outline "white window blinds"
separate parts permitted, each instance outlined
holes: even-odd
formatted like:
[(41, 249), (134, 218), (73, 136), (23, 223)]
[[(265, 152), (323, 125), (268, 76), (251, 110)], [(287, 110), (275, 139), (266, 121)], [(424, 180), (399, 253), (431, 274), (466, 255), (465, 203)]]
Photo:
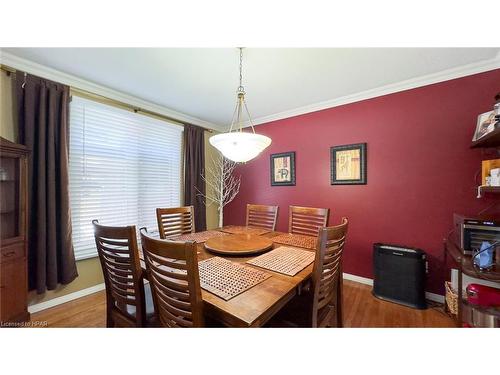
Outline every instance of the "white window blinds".
[(157, 229), (155, 208), (180, 206), (181, 194), (182, 150), (182, 127), (178, 125), (73, 96), (70, 108), (70, 197), (72, 214), (73, 240), (77, 260), (97, 256), (91, 221), (97, 218), (101, 224), (114, 226), (135, 225), (139, 228), (146, 227), (151, 231)]

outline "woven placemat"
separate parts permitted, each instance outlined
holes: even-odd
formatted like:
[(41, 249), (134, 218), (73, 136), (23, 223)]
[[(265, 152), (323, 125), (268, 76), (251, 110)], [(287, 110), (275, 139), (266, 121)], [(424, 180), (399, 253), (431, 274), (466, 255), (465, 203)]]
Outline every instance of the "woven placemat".
[(265, 272), (234, 262), (218, 257), (213, 257), (205, 260), (199, 261), (199, 266), (200, 284), (202, 288), (218, 296), (227, 301), (236, 296), (249, 289), (272, 276)]
[(176, 237), (168, 238), (177, 241), (189, 241), (191, 240), (200, 243), (204, 242), (209, 239), (213, 237), (218, 237), (227, 235), (227, 233), (225, 233), (218, 231), (202, 231), (204, 232), (200, 232), (194, 233), (181, 235)]
[(262, 228), (255, 227), (239, 226), (226, 226), (221, 229), (222, 233), (223, 232), (234, 234), (247, 234), (260, 235), (271, 232), (270, 231), (270, 230)]
[(294, 276), (314, 261), (315, 257), (315, 253), (311, 251), (290, 247), (281, 246), (269, 252), (248, 261), (246, 263), (283, 274), (290, 276)]
[(286, 233), (288, 234), (282, 234), (272, 238), (271, 239), (273, 242), (283, 244), (295, 246), (299, 247), (312, 249), (316, 249), (317, 240), (315, 237)]

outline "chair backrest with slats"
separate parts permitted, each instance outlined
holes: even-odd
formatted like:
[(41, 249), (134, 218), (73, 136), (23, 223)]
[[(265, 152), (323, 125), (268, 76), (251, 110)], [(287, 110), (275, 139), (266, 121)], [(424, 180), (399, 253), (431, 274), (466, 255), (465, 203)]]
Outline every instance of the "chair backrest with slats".
[(342, 256), (346, 238), (348, 226), (348, 219), (342, 218), (341, 224), (333, 227), (322, 228), (318, 236), (318, 242), (312, 278), (313, 288), (313, 315), (312, 317), (313, 327), (329, 326), (334, 315), (338, 326), (342, 325), (341, 307), (342, 301)]
[[(134, 321), (137, 326), (144, 326), (146, 318), (145, 313), (145, 306), (144, 287), (140, 263), (135, 226), (115, 227), (100, 225), (97, 220), (93, 220), (95, 241), (105, 281), (108, 312), (110, 314), (117, 311), (123, 315), (127, 320)], [(130, 315), (127, 311), (127, 306), (135, 306), (135, 316)]]
[(160, 238), (164, 239), (184, 234), (195, 233), (194, 210), (194, 206), (185, 206), (187, 207), (165, 208), (156, 208), (158, 226)]
[(151, 284), (154, 306), (159, 322), (165, 327), (199, 327), (204, 325), (203, 312), (203, 305), (199, 277), (196, 243), (192, 241), (183, 242), (155, 239), (149, 236), (145, 229), (141, 229), (141, 242), (147, 269), (148, 278)]
[(278, 206), (259, 205), (253, 204), (247, 204), (246, 223), (247, 226), (257, 227), (267, 229), (273, 231), (275, 230), (278, 211)]
[(325, 208), (313, 208), (309, 207), (289, 206), (289, 233), (312, 236), (317, 236), (320, 228), (328, 226), (329, 209)]

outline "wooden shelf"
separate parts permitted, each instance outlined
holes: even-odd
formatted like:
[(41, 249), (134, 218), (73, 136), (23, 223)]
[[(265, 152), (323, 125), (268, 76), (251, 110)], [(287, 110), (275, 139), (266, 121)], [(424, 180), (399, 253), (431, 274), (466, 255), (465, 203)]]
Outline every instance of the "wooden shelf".
[(457, 289), (459, 296), (458, 300), (456, 317), (453, 317), (457, 326), (458, 327), (462, 327), (464, 314), (464, 304), (466, 304), (466, 300), (462, 294), (463, 286), (463, 280), (462, 273), (472, 277), (499, 283), (500, 286), (500, 264), (495, 264), (491, 270), (487, 271), (480, 271), (475, 268), (472, 261), (472, 256), (465, 255), (453, 239), (449, 238), (444, 240), (444, 268), (447, 269), (447, 256), (450, 256), (456, 265), (458, 270), (458, 284)]
[(471, 146), (471, 148), (485, 148), (500, 147), (500, 127), (499, 125), (496, 129), (484, 136), (478, 140), (474, 141)]
[(487, 186), (483, 185), (478, 187), (478, 194), (477, 198), (481, 198), (484, 194), (485, 193), (500, 193), (500, 186)]

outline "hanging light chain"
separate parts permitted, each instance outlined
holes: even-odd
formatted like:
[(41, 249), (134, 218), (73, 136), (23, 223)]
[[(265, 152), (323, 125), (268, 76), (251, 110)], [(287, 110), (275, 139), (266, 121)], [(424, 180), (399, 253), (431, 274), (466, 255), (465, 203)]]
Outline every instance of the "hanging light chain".
[(242, 67), (243, 51), (243, 47), (239, 47), (240, 52), (239, 59), (240, 57), (239, 72), (239, 86), (238, 90), (239, 92), (242, 91), (243, 93), (242, 78)]
[(242, 116), (245, 111), (249, 119), (250, 125), (253, 133), (255, 134), (255, 130), (253, 124), (246, 102), (245, 97), (245, 93), (244, 88), (242, 84), (242, 69), (243, 51), (243, 47), (238, 47), (240, 52), (239, 55), (239, 86), (237, 90), (237, 101), (235, 109), (233, 114), (229, 131), (230, 133), (236, 124), (237, 128), (236, 131), (242, 132)]

